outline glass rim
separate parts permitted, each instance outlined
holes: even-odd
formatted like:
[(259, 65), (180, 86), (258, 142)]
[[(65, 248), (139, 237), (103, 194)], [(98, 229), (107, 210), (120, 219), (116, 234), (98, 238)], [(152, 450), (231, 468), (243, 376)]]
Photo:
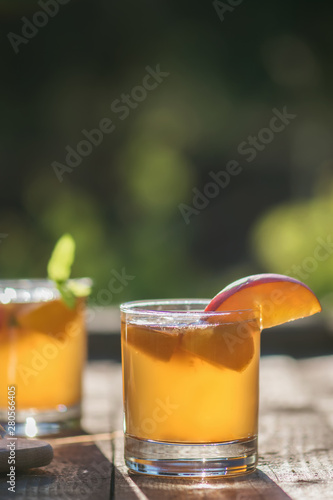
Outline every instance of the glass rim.
[[(39, 287), (40, 285), (44, 286), (48, 288), (56, 288), (56, 284), (53, 280), (46, 278), (15, 278), (11, 279), (0, 279), (0, 290), (7, 288), (15, 288), (19, 289)], [(79, 278), (71, 278), (67, 281), (72, 282), (78, 282), (83, 283), (88, 285), (92, 285), (92, 279), (87, 277), (83, 277)]]
[[(46, 278), (15, 278), (13, 279), (0, 279), (0, 304), (17, 303), (26, 303), (45, 302), (60, 298), (60, 293), (54, 281)], [(83, 278), (75, 278), (67, 280), (70, 282), (81, 283), (88, 286), (92, 286), (92, 279), (85, 277)]]
[[(125, 302), (120, 305), (120, 311), (123, 313), (137, 315), (151, 315), (159, 317), (165, 315), (165, 314), (174, 316), (185, 315), (202, 316), (203, 314), (209, 316), (224, 316), (233, 313), (256, 313), (257, 311), (260, 316), (260, 311), (259, 307), (243, 309), (237, 309), (222, 311), (204, 311), (205, 307), (211, 302), (211, 299), (158, 299), (154, 300), (140, 300)], [(166, 305), (175, 306), (179, 305), (186, 306), (181, 309), (174, 309), (162, 308)], [(189, 309), (190, 305), (202, 305), (203, 309)], [(163, 307), (160, 309), (149, 309), (153, 306)]]

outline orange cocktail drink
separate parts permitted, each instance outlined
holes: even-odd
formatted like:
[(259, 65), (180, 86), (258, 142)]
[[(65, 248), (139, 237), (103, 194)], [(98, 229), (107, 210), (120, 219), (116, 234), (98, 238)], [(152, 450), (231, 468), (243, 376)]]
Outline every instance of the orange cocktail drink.
[(307, 285), (289, 276), (268, 273), (248, 276), (226, 286), (211, 300), (169, 300), (138, 302), (130, 302), (121, 306), (125, 452), (125, 462), (131, 470), (146, 474), (170, 476), (218, 476), (248, 473), (256, 468), (257, 458), (258, 380), (261, 330), (321, 312), (320, 301)]
[(215, 313), (203, 312), (209, 301), (178, 301), (135, 302), (122, 305), (122, 347), (125, 426), (125, 459), (129, 467), (140, 472), (155, 474), (193, 475), (193, 464), (199, 474), (220, 475), (234, 466), (234, 473), (250, 471), (255, 467), (258, 412), (258, 383), (261, 323), (259, 310), (250, 310)]
[[(15, 387), (16, 422), (23, 424), (29, 423), (28, 435), (52, 431), (56, 423), (78, 419), (80, 415), (81, 391), (81, 381), (83, 368), (86, 357), (86, 338), (84, 322), (84, 298), (77, 299), (74, 307), (70, 308), (63, 302), (51, 281), (20, 280), (2, 282), (0, 288), (0, 413), (1, 421), (6, 421), (8, 398), (8, 387)], [(25, 432), (23, 427), (20, 432)]]

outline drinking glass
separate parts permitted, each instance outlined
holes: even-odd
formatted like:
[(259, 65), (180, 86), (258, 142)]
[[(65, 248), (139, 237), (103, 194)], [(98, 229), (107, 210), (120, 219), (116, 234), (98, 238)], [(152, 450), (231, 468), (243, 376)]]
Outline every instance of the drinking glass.
[(166, 476), (219, 476), (244, 474), (254, 470), (257, 463), (258, 393), (261, 321), (259, 309), (221, 312), (203, 312), (210, 300), (179, 299), (129, 302), (121, 305), (121, 320), (125, 454), (125, 462), (129, 469), (141, 473)]
[[(38, 435), (57, 432), (61, 429), (78, 425), (81, 413), (81, 382), (87, 347), (84, 319), (85, 298), (76, 299), (75, 307), (71, 309), (62, 300), (59, 292), (52, 281), (44, 280), (7, 280), (0, 282), (0, 421), (7, 425), (8, 392), (11, 387), (11, 409), (15, 408), (16, 433), (32, 437)], [(87, 284), (89, 279), (75, 280)]]

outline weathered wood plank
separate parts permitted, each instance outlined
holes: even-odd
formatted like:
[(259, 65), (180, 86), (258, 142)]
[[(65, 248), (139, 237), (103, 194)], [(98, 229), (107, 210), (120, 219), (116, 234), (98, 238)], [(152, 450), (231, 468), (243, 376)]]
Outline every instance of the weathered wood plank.
[(91, 500), (105, 500), (110, 498), (111, 464), (94, 444), (75, 444), (54, 447), (54, 459), (49, 466), (38, 469), (33, 469), (21, 475), (17, 475), (15, 494), (8, 492), (8, 486), (4, 477), (0, 478), (0, 500), (5, 500), (14, 498), (20, 500), (40, 499), (45, 500), (53, 499), (58, 500)]
[(114, 499), (119, 500), (143, 500), (152, 499), (167, 500), (175, 498), (193, 500), (206, 498), (205, 499), (252, 500), (259, 498), (263, 500), (287, 500), (291, 498), (273, 481), (266, 474), (259, 470), (249, 475), (232, 479), (216, 479), (204, 478), (200, 479), (178, 478), (155, 478), (129, 473), (124, 463), (123, 456), (123, 437), (118, 437), (114, 439), (115, 444), (114, 449), (115, 476), (114, 495)]
[[(201, 482), (185, 479), (158, 479), (128, 473), (123, 461), (122, 439), (118, 437), (114, 439), (115, 484), (114, 489), (114, 499), (121, 500), (136, 498), (141, 499), (202, 498), (222, 498), (240, 500), (250, 500), (255, 498), (270, 499), (333, 499), (333, 443), (329, 417), (332, 407), (333, 369), (333, 357), (319, 358), (297, 361), (288, 357), (276, 356), (263, 358), (261, 362), (261, 389), (259, 447), (260, 458), (258, 472), (238, 479), (206, 479)], [(115, 426), (119, 424), (119, 415)]]
[(82, 427), (89, 433), (93, 434), (103, 432), (111, 432), (109, 430), (122, 429), (123, 415), (121, 365), (117, 363), (102, 361), (104, 362), (93, 362), (89, 363), (85, 372), (84, 381), (83, 410)]
[[(16, 499), (29, 500), (35, 499), (84, 500), (132, 500), (202, 499), (254, 500), (259, 498), (263, 500), (282, 500), (333, 499), (333, 356), (295, 361), (287, 356), (263, 357), (261, 361), (261, 384), (259, 448), (260, 457), (258, 470), (250, 475), (233, 479), (157, 479), (128, 473), (123, 460), (121, 367), (116, 363), (100, 362), (89, 364), (85, 375), (84, 414), (83, 423), (85, 431), (94, 434), (114, 431), (111, 444), (107, 436), (92, 437), (92, 442), (59, 442), (55, 449), (55, 459), (49, 466), (18, 476)], [(0, 477), (0, 498), (6, 500), (14, 496), (7, 491), (6, 478)], [(114, 476), (112, 481), (112, 467), (110, 461), (113, 456)]]
[(332, 430), (329, 425), (324, 403), (332, 392), (333, 383), (332, 370), (333, 357), (317, 358), (296, 361), (291, 358), (283, 357), (262, 358), (261, 369), (261, 398), (259, 444), (259, 448), (261, 459), (261, 469), (287, 493), (295, 500), (312, 499), (326, 499), (333, 498), (333, 441)]
[[(12, 499), (23, 500), (37, 499), (44, 500), (106, 500), (110, 499), (112, 470), (111, 459), (111, 446), (110, 439), (102, 442), (79, 443), (73, 438), (73, 444), (57, 444), (57, 439), (48, 439), (54, 448), (54, 458), (49, 466), (31, 470), (24, 474), (17, 475), (16, 482), (16, 494), (9, 492), (5, 477), (0, 475), (0, 500)], [(121, 406), (121, 374), (118, 364), (105, 363), (93, 363), (87, 367), (84, 383), (84, 400), (83, 409), (84, 415), (83, 422), (87, 425), (85, 430), (94, 433), (110, 431), (111, 425), (111, 419), (115, 421), (114, 414), (119, 412), (119, 402), (115, 404), (118, 393)], [(102, 453), (99, 448), (104, 449)]]

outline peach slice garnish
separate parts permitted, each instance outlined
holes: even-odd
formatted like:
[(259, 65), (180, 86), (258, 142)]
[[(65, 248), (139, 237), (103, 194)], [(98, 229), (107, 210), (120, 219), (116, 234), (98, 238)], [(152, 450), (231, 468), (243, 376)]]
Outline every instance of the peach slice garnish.
[(223, 311), (245, 309), (260, 308), (262, 320), (262, 328), (267, 328), (285, 323), (286, 322), (309, 316), (321, 311), (321, 306), (317, 298), (308, 286), (301, 282), (288, 276), (273, 274), (257, 274), (241, 279), (229, 285), (216, 295), (204, 310), (209, 311)]

